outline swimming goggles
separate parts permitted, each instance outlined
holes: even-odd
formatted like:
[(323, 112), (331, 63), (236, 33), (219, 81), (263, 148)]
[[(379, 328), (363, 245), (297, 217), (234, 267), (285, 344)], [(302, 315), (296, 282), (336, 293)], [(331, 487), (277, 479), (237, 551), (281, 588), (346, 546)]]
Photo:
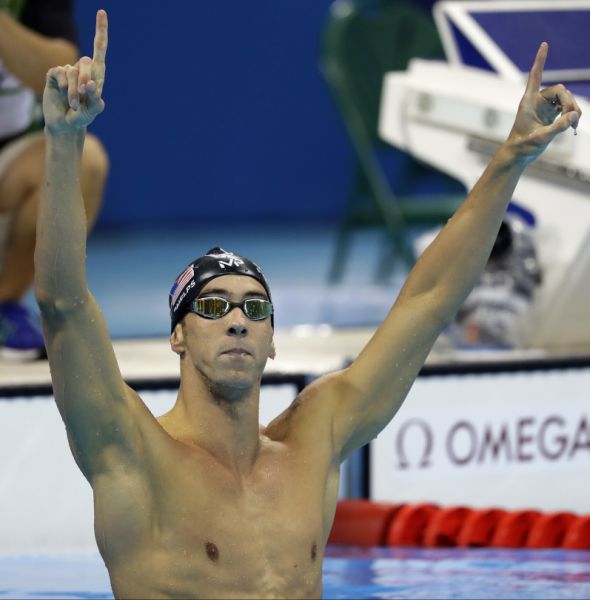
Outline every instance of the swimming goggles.
[(233, 303), (222, 297), (203, 297), (192, 301), (190, 307), (191, 311), (207, 319), (218, 319), (223, 317), (231, 310), (236, 307), (240, 308), (248, 319), (255, 321), (263, 320), (271, 316), (273, 312), (273, 306), (271, 302), (267, 300), (259, 298), (250, 298), (237, 303)]

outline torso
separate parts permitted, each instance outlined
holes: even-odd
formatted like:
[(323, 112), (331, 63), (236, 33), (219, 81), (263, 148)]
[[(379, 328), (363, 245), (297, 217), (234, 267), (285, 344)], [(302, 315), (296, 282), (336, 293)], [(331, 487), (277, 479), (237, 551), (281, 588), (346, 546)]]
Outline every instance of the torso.
[(138, 468), (115, 467), (93, 481), (95, 496), (95, 528), (98, 544), (110, 574), (114, 593), (118, 597), (179, 597), (302, 598), (321, 597), (322, 560), (326, 541), (333, 518), (338, 486), (338, 465), (333, 464), (329, 443), (305, 444), (302, 439), (281, 435), (281, 440), (263, 436), (259, 457), (251, 473), (240, 481), (225, 467), (204, 451), (177, 441), (147, 416), (143, 434), (149, 437), (144, 463)]

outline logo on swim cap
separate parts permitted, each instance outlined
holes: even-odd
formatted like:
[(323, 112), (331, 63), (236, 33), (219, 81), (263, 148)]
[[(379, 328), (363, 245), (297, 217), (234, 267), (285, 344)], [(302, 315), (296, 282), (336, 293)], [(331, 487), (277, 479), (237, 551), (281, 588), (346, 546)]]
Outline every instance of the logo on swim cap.
[(245, 263), (240, 258), (232, 254), (220, 255), (226, 260), (218, 260), (219, 267), (223, 269), (230, 268), (234, 266), (241, 266)]
[[(169, 294), (169, 302), (172, 331), (175, 326), (185, 315), (189, 310), (190, 304), (198, 295), (204, 286), (214, 278), (229, 274), (249, 276), (258, 281), (264, 288), (270, 301), (271, 297), (268, 284), (261, 269), (253, 262), (247, 258), (227, 251), (220, 247), (213, 247), (206, 254), (189, 264), (186, 268), (176, 279)], [(271, 315), (271, 322), (274, 328), (274, 315)]]

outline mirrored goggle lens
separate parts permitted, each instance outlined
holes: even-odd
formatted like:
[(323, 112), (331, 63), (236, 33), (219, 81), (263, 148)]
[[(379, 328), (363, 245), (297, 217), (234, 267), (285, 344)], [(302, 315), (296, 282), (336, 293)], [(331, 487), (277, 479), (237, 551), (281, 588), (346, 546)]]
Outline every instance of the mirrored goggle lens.
[(243, 310), (247, 317), (252, 320), (261, 320), (271, 316), (273, 309), (272, 304), (268, 301), (261, 299), (249, 299), (243, 302)]
[(194, 301), (193, 306), (195, 312), (207, 318), (217, 319), (225, 315), (230, 310), (230, 304), (226, 299), (222, 298), (209, 297), (207, 298), (200, 298)]
[(193, 310), (198, 314), (206, 318), (215, 319), (223, 317), (233, 306), (237, 306), (241, 307), (246, 316), (252, 320), (261, 320), (271, 316), (273, 309), (272, 303), (263, 299), (248, 299), (241, 303), (237, 303), (233, 304), (224, 298), (214, 297), (197, 298), (193, 303)]

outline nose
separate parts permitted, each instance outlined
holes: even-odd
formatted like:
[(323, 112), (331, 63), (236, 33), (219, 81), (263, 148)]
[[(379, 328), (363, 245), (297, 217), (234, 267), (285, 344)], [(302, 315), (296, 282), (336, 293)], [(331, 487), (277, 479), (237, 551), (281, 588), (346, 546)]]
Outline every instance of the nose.
[(228, 316), (230, 320), (227, 331), (229, 335), (242, 337), (248, 334), (247, 319), (240, 307), (236, 307), (232, 310), (231, 310)]

